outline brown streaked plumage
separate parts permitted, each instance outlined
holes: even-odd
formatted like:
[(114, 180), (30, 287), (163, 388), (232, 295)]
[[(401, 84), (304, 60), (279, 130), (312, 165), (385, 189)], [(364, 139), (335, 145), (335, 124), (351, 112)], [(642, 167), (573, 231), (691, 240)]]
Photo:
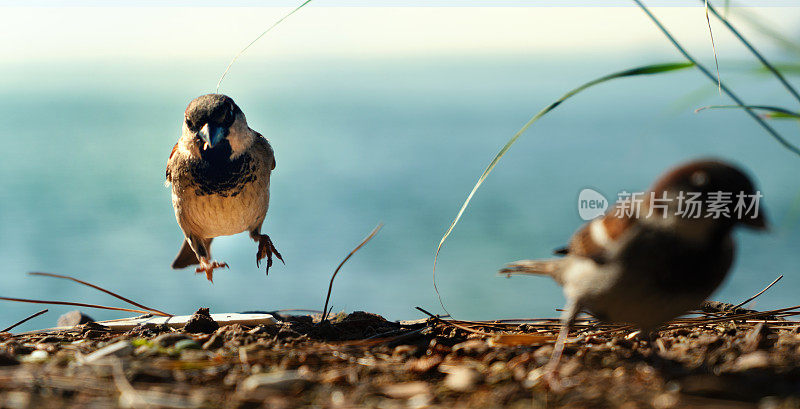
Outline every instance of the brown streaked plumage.
[[(544, 260), (522, 260), (510, 264), (500, 272), (504, 274), (530, 274), (551, 276), (563, 289), (567, 302), (562, 319), (562, 327), (545, 374), (551, 385), (556, 386), (555, 374), (569, 329), (577, 314), (584, 308), (603, 321), (636, 325), (646, 333), (698, 306), (721, 284), (730, 269), (735, 253), (732, 231), (735, 226), (742, 225), (762, 229), (766, 227), (765, 217), (761, 209), (756, 217), (687, 218), (676, 214), (677, 198), (680, 192), (696, 192), (700, 194), (703, 215), (709, 206), (706, 201), (712, 192), (731, 192), (734, 198), (740, 192), (749, 195), (757, 193), (749, 177), (734, 166), (717, 160), (700, 160), (683, 164), (665, 173), (646, 194), (639, 214), (617, 214), (619, 206), (630, 206), (630, 201), (619, 203), (604, 216), (587, 223), (574, 234), (568, 247), (556, 251), (564, 258)], [(651, 191), (658, 198), (664, 196), (670, 200), (665, 210), (649, 199)], [(733, 200), (727, 207), (731, 216), (735, 216)]]
[(172, 201), (178, 223), (184, 233), (185, 240), (171, 267), (178, 269), (198, 264), (197, 273), (204, 272), (209, 281), (213, 281), (213, 269), (228, 265), (211, 260), (210, 248), (214, 237), (236, 234), (247, 231), (252, 239), (259, 243), (256, 259), (257, 266), (263, 258), (267, 257), (267, 273), (272, 263), (272, 254), (284, 261), (267, 234), (260, 233), (269, 205), (269, 192), (271, 171), (275, 168), (274, 153), (268, 141), (257, 132), (249, 128), (244, 114), (231, 98), (220, 94), (206, 94), (191, 101), (186, 110), (181, 137), (172, 149), (166, 168), (166, 181), (172, 188)]

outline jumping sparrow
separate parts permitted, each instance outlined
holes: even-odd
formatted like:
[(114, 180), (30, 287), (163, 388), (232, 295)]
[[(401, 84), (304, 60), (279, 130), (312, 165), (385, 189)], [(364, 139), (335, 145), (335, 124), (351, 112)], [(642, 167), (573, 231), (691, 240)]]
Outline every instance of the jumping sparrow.
[(270, 174), (275, 167), (274, 153), (267, 139), (249, 127), (244, 114), (229, 96), (218, 94), (206, 94), (192, 100), (186, 109), (181, 136), (170, 154), (166, 170), (166, 183), (172, 187), (172, 201), (177, 221), (186, 238), (172, 266), (177, 270), (197, 263), (196, 273), (204, 272), (208, 280), (213, 282), (213, 269), (228, 265), (211, 260), (210, 246), (213, 238), (247, 231), (258, 246), (256, 261), (258, 266), (263, 258), (267, 257), (267, 273), (272, 263), (272, 254), (284, 261), (267, 234), (260, 233), (269, 205)]

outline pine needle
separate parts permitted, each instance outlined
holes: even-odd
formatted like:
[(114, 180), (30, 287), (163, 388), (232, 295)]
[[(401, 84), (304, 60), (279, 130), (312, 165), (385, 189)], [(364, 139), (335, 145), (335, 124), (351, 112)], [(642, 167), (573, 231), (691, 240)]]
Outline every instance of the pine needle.
[(756, 294), (742, 302), (733, 307), (732, 310), (735, 310), (752, 301), (756, 298), (758, 297), (768, 290), (779, 281), (783, 278), (783, 275), (781, 275), (777, 278), (762, 290)]
[(131, 309), (116, 307), (111, 307), (99, 305), (73, 302), (59, 301), (52, 301), (28, 299), (4, 297), (0, 297), (0, 300), (28, 303), (43, 304), (62, 305), (92, 308), (109, 310), (131, 312), (145, 315), (152, 313), (149, 311)]
[(47, 308), (43, 310), (29, 316), (18, 322), (4, 329), (0, 330), (0, 333), (7, 332), (11, 331), (14, 328), (24, 323), (49, 311)]
[(70, 280), (103, 292), (123, 301), (135, 306), (151, 312), (157, 315), (168, 317), (173, 316), (173, 315), (145, 306), (115, 293), (90, 283), (68, 276), (51, 273), (41, 272), (30, 272), (29, 275), (50, 277)]

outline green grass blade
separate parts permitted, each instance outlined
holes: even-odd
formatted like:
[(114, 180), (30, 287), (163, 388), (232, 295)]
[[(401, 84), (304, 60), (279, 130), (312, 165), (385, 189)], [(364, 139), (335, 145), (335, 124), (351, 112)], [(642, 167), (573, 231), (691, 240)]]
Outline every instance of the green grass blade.
[(743, 107), (736, 105), (712, 105), (699, 108), (695, 110), (695, 113), (709, 109), (749, 109), (763, 111), (767, 111), (766, 115), (770, 118), (781, 118), (783, 119), (788, 118), (800, 120), (800, 113), (791, 111), (787, 109), (773, 106), (753, 105)]
[[(780, 72), (785, 75), (800, 75), (800, 63), (793, 63), (781, 63), (773, 64), (773, 67)], [(771, 71), (765, 67), (758, 67), (754, 72), (761, 73), (771, 73)]]
[(794, 88), (776, 68), (768, 62), (764, 56), (724, 17), (720, 15), (712, 5), (708, 3), (708, 0), (700, 0), (705, 2), (706, 8), (706, 17), (708, 17), (708, 11), (709, 11), (722, 22), (747, 49), (763, 64), (765, 68), (769, 70), (791, 95), (800, 103), (800, 95)]
[(614, 79), (637, 76), (658, 74), (692, 67), (696, 64), (689, 62), (681, 62), (679, 63), (669, 63), (644, 66), (610, 74), (588, 82), (568, 92), (554, 102), (545, 107), (530, 119), (500, 150), (483, 172), (459, 210), (456, 216), (437, 246), (433, 266), (433, 285), (443, 310), (449, 314), (444, 305), (436, 283), (436, 268), (438, 257), (444, 243), (464, 213), (475, 193), (500, 160), (527, 129), (546, 114), (554, 109), (567, 99), (591, 87)]
[[(720, 81), (719, 85), (724, 93), (738, 105), (742, 107), (748, 115), (774, 139), (785, 148), (796, 155), (800, 156), (800, 148), (791, 143), (766, 122), (758, 115), (724, 83)], [(701, 64), (693, 57), (686, 50), (644, 4), (641, 0), (632, 0), (647, 16), (657, 27), (662, 33), (687, 60), (693, 62), (697, 68), (702, 73), (713, 82), (717, 83), (717, 79), (706, 67)]]

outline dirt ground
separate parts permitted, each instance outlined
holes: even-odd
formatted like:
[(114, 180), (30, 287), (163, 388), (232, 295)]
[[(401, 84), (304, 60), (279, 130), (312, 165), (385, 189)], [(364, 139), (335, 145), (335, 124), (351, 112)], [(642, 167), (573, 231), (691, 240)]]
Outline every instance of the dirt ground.
[(556, 320), (538, 320), (525, 323), (452, 321), (435, 318), (410, 322), (390, 322), (375, 314), (358, 312), (334, 316), (329, 322), (319, 323), (320, 316), (276, 316), (282, 321), (276, 325), (251, 327), (235, 325), (215, 329), (215, 324), (200, 320), (200, 324), (179, 330), (148, 324), (120, 334), (93, 322), (67, 331), (24, 334), (0, 333), (0, 408), (204, 407), (341, 407), (420, 408), (424, 407), (707, 408), (800, 408), (800, 337), (797, 324), (771, 316), (765, 321), (718, 317), (714, 323), (675, 323), (652, 345), (631, 332), (585, 320), (579, 322), (561, 365), (559, 390), (552, 390), (541, 378), (543, 365), (548, 361), (557, 325)]

